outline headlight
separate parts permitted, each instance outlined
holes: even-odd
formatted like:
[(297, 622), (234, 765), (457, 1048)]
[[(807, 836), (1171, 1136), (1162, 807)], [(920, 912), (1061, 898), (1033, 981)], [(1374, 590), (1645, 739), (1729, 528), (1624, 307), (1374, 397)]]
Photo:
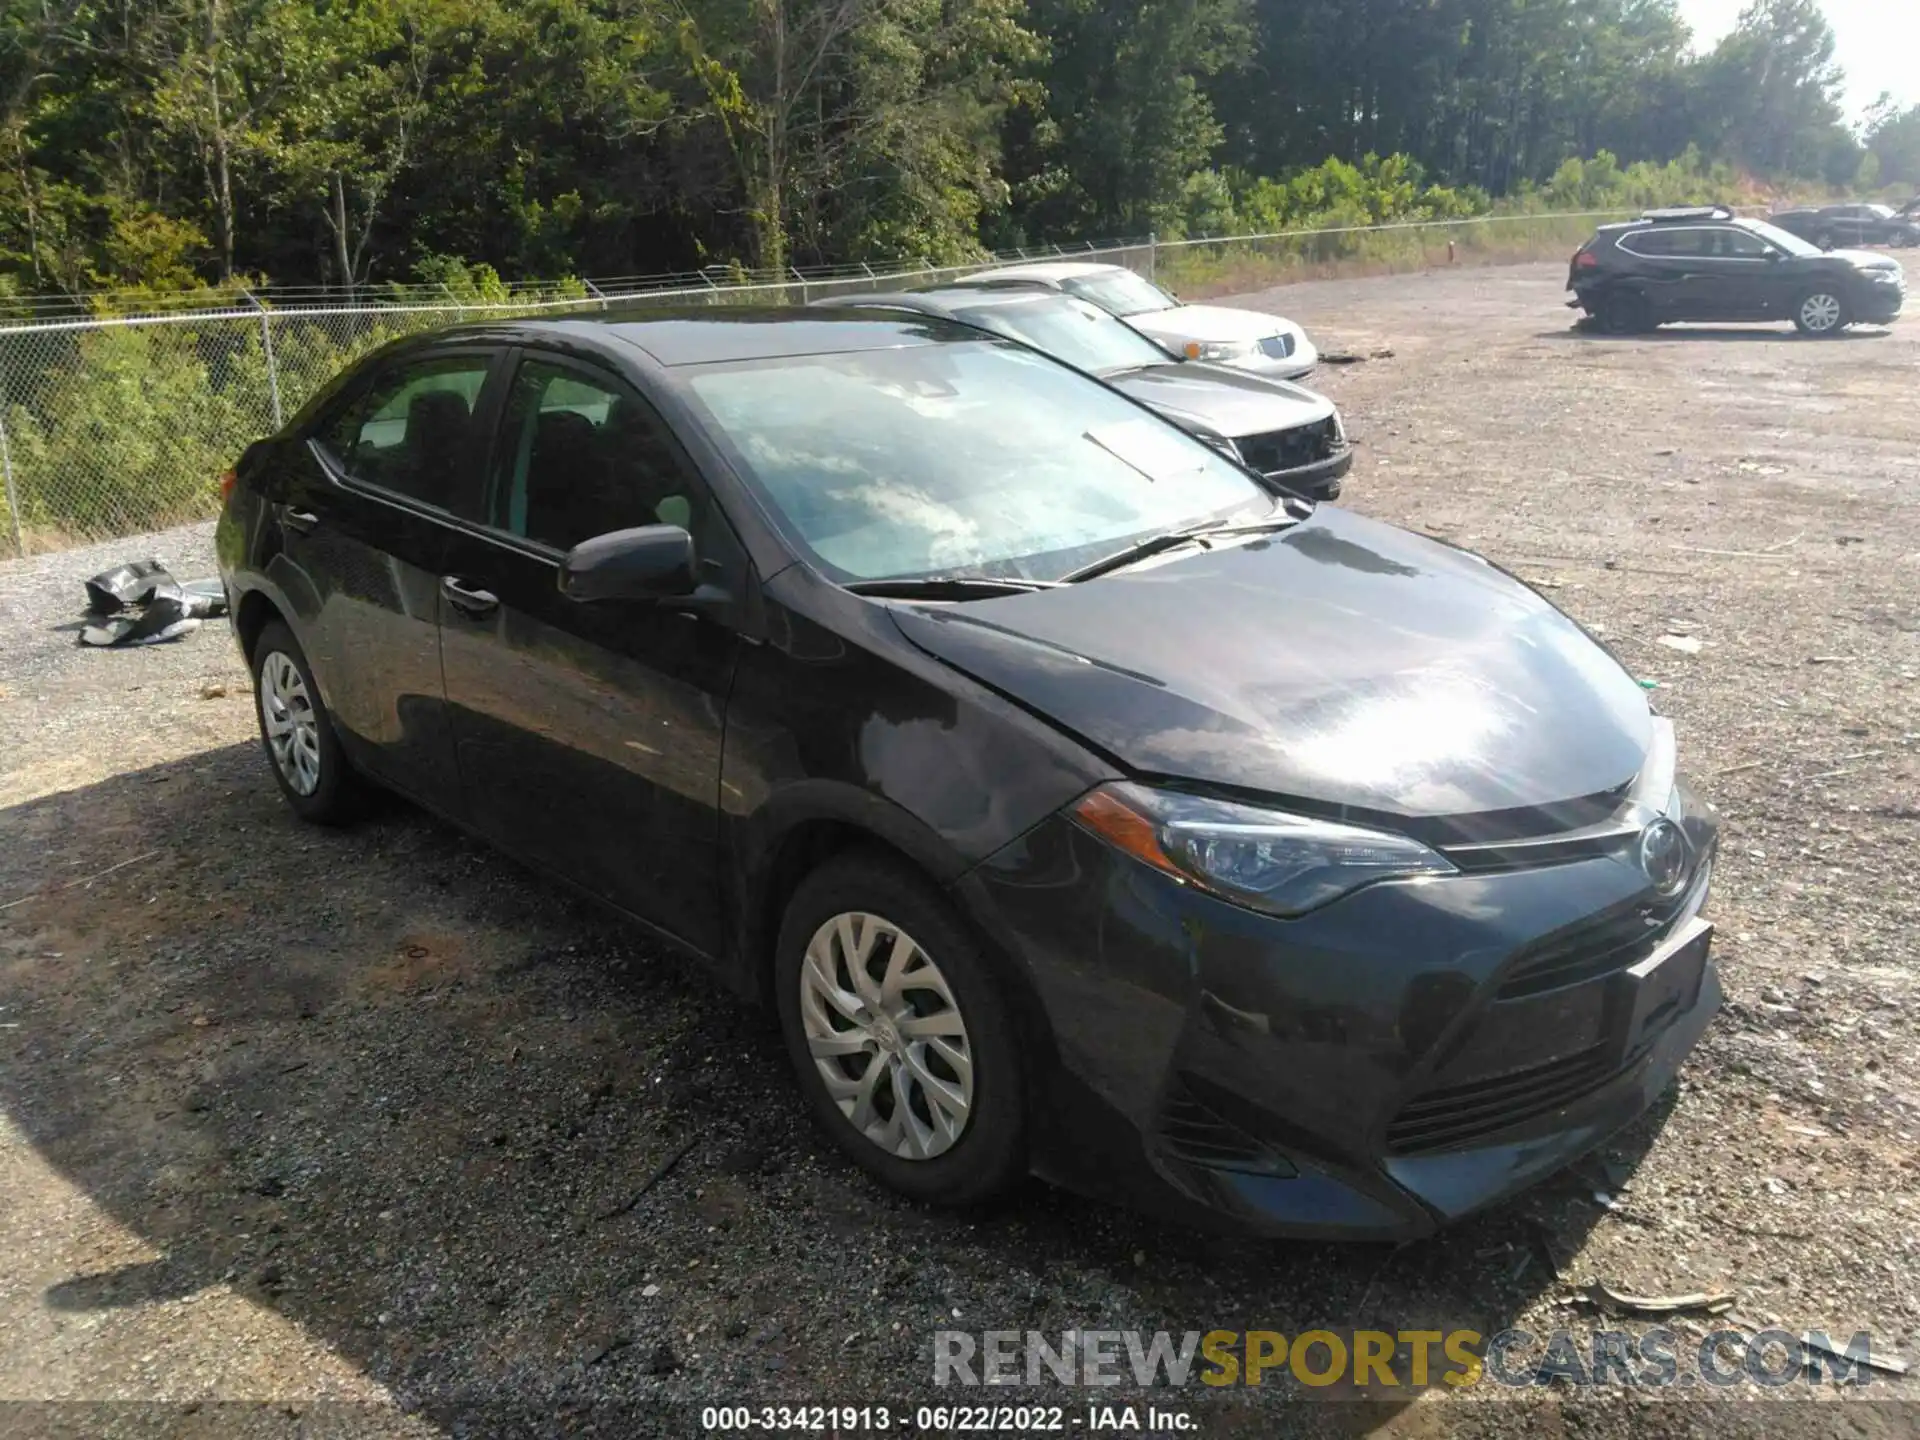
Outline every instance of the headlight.
[(1455, 867), (1439, 854), (1403, 836), (1229, 802), (1129, 784), (1114, 784), (1092, 791), (1073, 806), (1073, 818), (1117, 848), (1179, 880), (1197, 886), (1234, 903), (1279, 916), (1297, 916), (1379, 880), (1455, 873)]
[(1259, 344), (1253, 341), (1234, 341), (1212, 342), (1190, 341), (1185, 345), (1185, 353), (1189, 359), (1220, 362), (1228, 362), (1249, 357), (1259, 352)]

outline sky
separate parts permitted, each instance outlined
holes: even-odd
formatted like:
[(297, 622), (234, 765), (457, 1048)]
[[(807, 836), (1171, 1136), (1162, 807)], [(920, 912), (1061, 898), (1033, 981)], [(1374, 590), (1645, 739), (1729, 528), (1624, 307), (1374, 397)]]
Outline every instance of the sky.
[[(1846, 111), (1852, 121), (1885, 90), (1907, 105), (1920, 103), (1920, 0), (1821, 0), (1837, 39), (1836, 61), (1847, 73)], [(1707, 50), (1732, 29), (1749, 0), (1678, 0), (1682, 15), (1694, 31), (1696, 48)]]

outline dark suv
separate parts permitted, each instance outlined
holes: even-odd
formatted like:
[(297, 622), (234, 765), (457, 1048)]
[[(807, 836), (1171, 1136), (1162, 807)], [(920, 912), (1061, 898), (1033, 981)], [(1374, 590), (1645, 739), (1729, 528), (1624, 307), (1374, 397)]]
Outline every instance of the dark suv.
[(1920, 203), (1912, 202), (1899, 210), (1883, 204), (1853, 203), (1786, 211), (1772, 216), (1769, 222), (1827, 250), (1850, 245), (1884, 245), (1902, 249), (1920, 244)]
[(1809, 242), (1766, 222), (1737, 218), (1725, 207), (1650, 211), (1637, 221), (1603, 226), (1573, 257), (1567, 286), (1576, 297), (1568, 304), (1585, 312), (1612, 333), (1639, 333), (1671, 321), (1758, 321), (1791, 319), (1804, 334), (1834, 336), (1852, 323), (1887, 323), (1899, 316), (1905, 299), (1905, 271), (1893, 258), (1854, 250), (1825, 253)]

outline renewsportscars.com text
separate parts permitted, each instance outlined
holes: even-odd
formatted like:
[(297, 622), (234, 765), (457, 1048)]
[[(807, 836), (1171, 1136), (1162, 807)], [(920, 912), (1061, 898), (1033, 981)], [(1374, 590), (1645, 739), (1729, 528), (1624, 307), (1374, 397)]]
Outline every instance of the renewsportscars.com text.
[(1342, 1384), (1367, 1390), (1496, 1385), (1517, 1388), (1563, 1383), (1577, 1386), (1714, 1387), (1873, 1383), (1875, 1350), (1868, 1332), (1855, 1332), (1845, 1344), (1834, 1344), (1824, 1332), (1714, 1330), (1696, 1342), (1670, 1329), (1531, 1332), (1512, 1328), (1486, 1335), (1470, 1330), (1310, 1330), (1291, 1335), (1276, 1331), (1145, 1332), (1133, 1330), (934, 1332), (933, 1381), (938, 1387), (1019, 1385), (1220, 1387), (1291, 1383), (1318, 1389)]

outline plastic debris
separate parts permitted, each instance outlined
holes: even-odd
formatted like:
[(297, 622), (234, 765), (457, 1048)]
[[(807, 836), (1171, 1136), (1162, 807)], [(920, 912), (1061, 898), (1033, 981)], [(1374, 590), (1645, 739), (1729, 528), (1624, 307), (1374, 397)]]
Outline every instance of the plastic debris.
[(1585, 1295), (1595, 1306), (1612, 1315), (1633, 1314), (1647, 1316), (1671, 1315), (1691, 1311), (1701, 1311), (1710, 1315), (1725, 1314), (1737, 1301), (1731, 1292), (1693, 1292), (1669, 1295), (1636, 1296), (1615, 1290), (1601, 1282), (1593, 1281), (1586, 1288)]
[(1656, 643), (1684, 654), (1699, 654), (1703, 647), (1703, 642), (1697, 637), (1690, 635), (1666, 634), (1659, 637)]
[(175, 640), (196, 630), (204, 618), (225, 613), (227, 604), (223, 586), (217, 578), (182, 584), (175, 579), (160, 560), (150, 559), (118, 565), (83, 582), (88, 602), (80, 643), (98, 647), (145, 645)]

